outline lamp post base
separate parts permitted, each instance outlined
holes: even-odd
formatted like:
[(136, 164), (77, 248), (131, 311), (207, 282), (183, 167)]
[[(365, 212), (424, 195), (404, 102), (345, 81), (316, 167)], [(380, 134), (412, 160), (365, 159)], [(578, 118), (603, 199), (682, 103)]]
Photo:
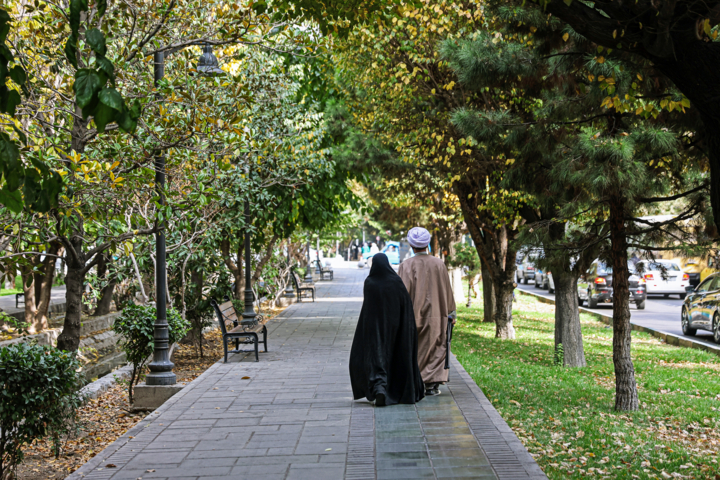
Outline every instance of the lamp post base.
[[(175, 373), (171, 371), (155, 372), (150, 371), (146, 376), (146, 380), (145, 384), (151, 386), (167, 386), (176, 384), (176, 377)], [(171, 368), (175, 365), (171, 363)]]

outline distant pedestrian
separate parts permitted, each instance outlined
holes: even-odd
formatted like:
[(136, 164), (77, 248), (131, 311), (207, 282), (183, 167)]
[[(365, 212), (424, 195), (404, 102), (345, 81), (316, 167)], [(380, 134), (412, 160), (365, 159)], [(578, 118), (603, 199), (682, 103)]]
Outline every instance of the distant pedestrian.
[(354, 399), (366, 398), (379, 406), (416, 403), (424, 397), (424, 386), (418, 363), (418, 334), (411, 299), (403, 282), (390, 265), (386, 255), (378, 252), (364, 286), (364, 300), (352, 344), (349, 368)]
[(445, 368), (445, 359), (448, 354), (447, 335), (448, 321), (455, 322), (456, 307), (448, 273), (443, 261), (427, 253), (431, 235), (425, 228), (415, 227), (408, 234), (408, 242), (415, 252), (415, 256), (405, 260), (400, 265), (398, 273), (407, 288), (413, 303), (416, 324), (418, 329), (418, 360), (427, 395), (440, 395), (439, 385), (448, 381), (448, 372)]

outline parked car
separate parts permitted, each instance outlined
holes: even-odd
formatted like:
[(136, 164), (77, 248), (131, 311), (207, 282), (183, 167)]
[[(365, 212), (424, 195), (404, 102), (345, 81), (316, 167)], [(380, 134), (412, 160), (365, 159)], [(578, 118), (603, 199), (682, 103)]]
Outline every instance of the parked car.
[(709, 276), (695, 288), (688, 287), (688, 294), (684, 301), (681, 314), (681, 323), (683, 334), (692, 336), (696, 334), (698, 329), (707, 330), (713, 332), (713, 338), (716, 343), (720, 343), (720, 274), (716, 273)]
[[(585, 286), (587, 294), (587, 304), (588, 308), (595, 308), (601, 303), (606, 303), (608, 304), (613, 302), (613, 294), (612, 279), (613, 271), (612, 267), (599, 260), (595, 260), (591, 265), (590, 268), (583, 277), (583, 285)], [(630, 266), (631, 272), (629, 279), (630, 301), (636, 305), (637, 309), (641, 310), (645, 309), (647, 295), (644, 279), (636, 274)]]
[(689, 274), (683, 272), (677, 262), (669, 260), (661, 260), (651, 261), (641, 260), (636, 263), (635, 268), (644, 279), (646, 283), (646, 288), (647, 294), (661, 294), (668, 298), (670, 294), (675, 294), (679, 295), (680, 299), (684, 299), (686, 295), (686, 287), (690, 286), (690, 281)]
[(536, 250), (530, 250), (524, 257), (516, 272), (517, 282), (520, 283), (528, 284), (530, 280), (535, 280), (536, 271), (534, 262), (539, 255), (539, 252)]
[(552, 272), (546, 272), (539, 268), (535, 268), (535, 284), (536, 288), (544, 289), (550, 290), (550, 292), (548, 293), (553, 293), (554, 287), (551, 291), (550, 289), (549, 282), (549, 278)]

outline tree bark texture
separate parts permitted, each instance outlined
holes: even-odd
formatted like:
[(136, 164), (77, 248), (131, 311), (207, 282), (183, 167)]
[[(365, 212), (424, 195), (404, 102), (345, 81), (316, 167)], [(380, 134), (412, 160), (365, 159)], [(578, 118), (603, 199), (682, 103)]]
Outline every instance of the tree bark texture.
[(578, 278), (576, 274), (553, 269), (553, 279), (555, 286), (555, 362), (566, 367), (583, 367), (587, 365), (584, 353), (582, 333), (579, 315), (577, 287)]
[(107, 280), (107, 284), (103, 289), (99, 300), (95, 310), (93, 316), (105, 315), (109, 313), (116, 283), (116, 277), (109, 270), (111, 259), (109, 254), (105, 253), (100, 256), (97, 267), (98, 271), (98, 277)]
[(83, 289), (85, 276), (83, 269), (84, 265), (78, 265), (78, 262), (72, 261), (68, 261), (67, 265), (68, 269), (65, 280), (66, 286), (66, 314), (62, 333), (58, 336), (57, 347), (61, 351), (73, 352), (78, 349), (80, 340)]
[(633, 411), (639, 409), (639, 402), (633, 362), (631, 356), (631, 334), (629, 300), (629, 275), (627, 252), (627, 242), (625, 221), (624, 198), (614, 195), (610, 200), (610, 213), (611, 247), (613, 266), (613, 358), (616, 382), (616, 394), (615, 409), (621, 411)]
[(226, 234), (220, 244), (223, 260), (231, 274), (232, 274), (235, 282), (235, 288), (233, 292), (234, 299), (243, 299), (245, 284), (244, 286), (243, 264), (244, 242), (240, 240), (238, 247), (236, 259), (233, 259), (230, 252), (231, 242), (229, 237), (230, 233), (225, 231)]
[(483, 321), (489, 323), (494, 322), (495, 302), (492, 279), (489, 271), (482, 260), (481, 262), (481, 272), (483, 296)]
[(252, 284), (254, 285), (259, 279), (265, 266), (272, 257), (275, 245), (279, 239), (279, 235), (275, 234), (271, 239), (269, 243), (266, 247), (265, 252), (263, 256), (257, 264), (252, 277)]
[(507, 339), (515, 339), (515, 331), (512, 320), (512, 308), (514, 287), (511, 280), (509, 283), (507, 281), (495, 282), (494, 287), (496, 309), (495, 310), (496, 338)]
[(29, 333), (37, 333), (48, 328), (48, 314), (51, 297), (51, 291), (55, 276), (55, 265), (58, 255), (62, 250), (61, 243), (53, 242), (48, 246), (45, 258), (41, 262), (39, 254), (31, 258), (31, 265), (23, 274), (23, 291), (25, 299), (24, 308), (24, 321), (29, 324)]

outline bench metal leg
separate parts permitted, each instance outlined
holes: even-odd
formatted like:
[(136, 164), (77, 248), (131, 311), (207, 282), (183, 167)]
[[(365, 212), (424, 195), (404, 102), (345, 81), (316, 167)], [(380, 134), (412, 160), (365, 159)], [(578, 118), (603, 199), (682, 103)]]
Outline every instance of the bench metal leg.
[(227, 363), (228, 350), (228, 346), (227, 345), (228, 339), (227, 337), (223, 337), (224, 355), (224, 363)]
[(267, 338), (268, 334), (266, 326), (263, 326), (263, 338), (264, 348), (264, 352), (266, 352), (268, 351), (267, 346)]
[(251, 331), (252, 336), (254, 339), (254, 344), (255, 352), (256, 362), (259, 362), (259, 338), (257, 334), (252, 332)]

